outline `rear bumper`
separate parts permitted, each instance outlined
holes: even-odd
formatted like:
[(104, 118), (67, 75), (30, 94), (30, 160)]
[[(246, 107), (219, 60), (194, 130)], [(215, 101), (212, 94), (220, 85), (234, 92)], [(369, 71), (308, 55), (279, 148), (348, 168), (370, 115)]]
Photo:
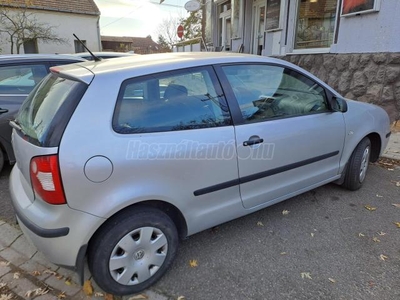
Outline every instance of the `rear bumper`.
[(83, 257), (80, 249), (86, 245), (95, 231), (104, 221), (104, 219), (79, 211), (72, 209), (67, 205), (50, 205), (40, 200), (36, 200), (32, 202), (24, 191), (22, 184), (23, 178), (18, 166), (14, 166), (10, 176), (10, 190), (11, 198), (21, 229), (26, 237), (36, 246), (38, 250), (44, 254), (48, 260), (55, 264), (69, 267), (74, 269), (78, 269)]

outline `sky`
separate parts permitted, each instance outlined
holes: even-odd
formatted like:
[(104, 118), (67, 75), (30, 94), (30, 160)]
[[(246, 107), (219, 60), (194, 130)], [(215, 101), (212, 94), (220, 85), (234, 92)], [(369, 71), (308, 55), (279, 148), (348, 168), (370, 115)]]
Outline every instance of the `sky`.
[(161, 21), (172, 17), (187, 17), (187, 12), (183, 7), (188, 0), (165, 0), (161, 5), (159, 0), (94, 0), (101, 12), (100, 23), (100, 35), (119, 36), (125, 36), (144, 37), (151, 35), (153, 40), (157, 41), (158, 33), (158, 28)]

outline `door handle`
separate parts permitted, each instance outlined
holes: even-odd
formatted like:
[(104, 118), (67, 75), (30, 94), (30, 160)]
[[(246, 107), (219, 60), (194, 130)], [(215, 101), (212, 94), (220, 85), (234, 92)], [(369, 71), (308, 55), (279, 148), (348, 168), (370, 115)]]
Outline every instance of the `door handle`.
[(0, 114), (7, 113), (8, 111), (8, 109), (1, 109), (0, 107)]
[(251, 139), (243, 142), (243, 146), (249, 146), (261, 143), (263, 143), (264, 140), (261, 138), (254, 138), (256, 139)]

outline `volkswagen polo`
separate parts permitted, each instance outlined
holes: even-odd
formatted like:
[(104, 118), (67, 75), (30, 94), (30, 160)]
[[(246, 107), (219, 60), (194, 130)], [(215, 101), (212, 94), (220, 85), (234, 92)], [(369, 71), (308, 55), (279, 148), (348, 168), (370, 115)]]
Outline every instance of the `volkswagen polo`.
[(370, 161), (376, 161), (386, 146), (390, 135), (388, 114), (377, 106), (345, 99), (318, 78), (294, 65), (277, 59), (234, 53), (169, 53), (124, 58), (57, 67), (31, 92), (13, 122), (13, 145), (17, 161), (10, 178), (11, 197), (19, 223), (24, 233), (51, 262), (77, 270), (82, 280), (85, 257), (96, 282), (105, 291), (118, 295), (137, 293), (155, 283), (166, 271), (176, 255), (179, 240), (206, 229), (253, 212), (330, 182), (340, 184), (351, 191), (362, 187)]

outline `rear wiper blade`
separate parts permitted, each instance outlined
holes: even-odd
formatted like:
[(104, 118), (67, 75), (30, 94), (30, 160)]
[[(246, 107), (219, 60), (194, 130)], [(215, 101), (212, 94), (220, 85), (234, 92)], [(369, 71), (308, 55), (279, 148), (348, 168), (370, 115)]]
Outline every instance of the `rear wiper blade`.
[(17, 120), (15, 119), (16, 120), (11, 120), (9, 123), (11, 127), (19, 131), (20, 131), (25, 134), (25, 133)]

